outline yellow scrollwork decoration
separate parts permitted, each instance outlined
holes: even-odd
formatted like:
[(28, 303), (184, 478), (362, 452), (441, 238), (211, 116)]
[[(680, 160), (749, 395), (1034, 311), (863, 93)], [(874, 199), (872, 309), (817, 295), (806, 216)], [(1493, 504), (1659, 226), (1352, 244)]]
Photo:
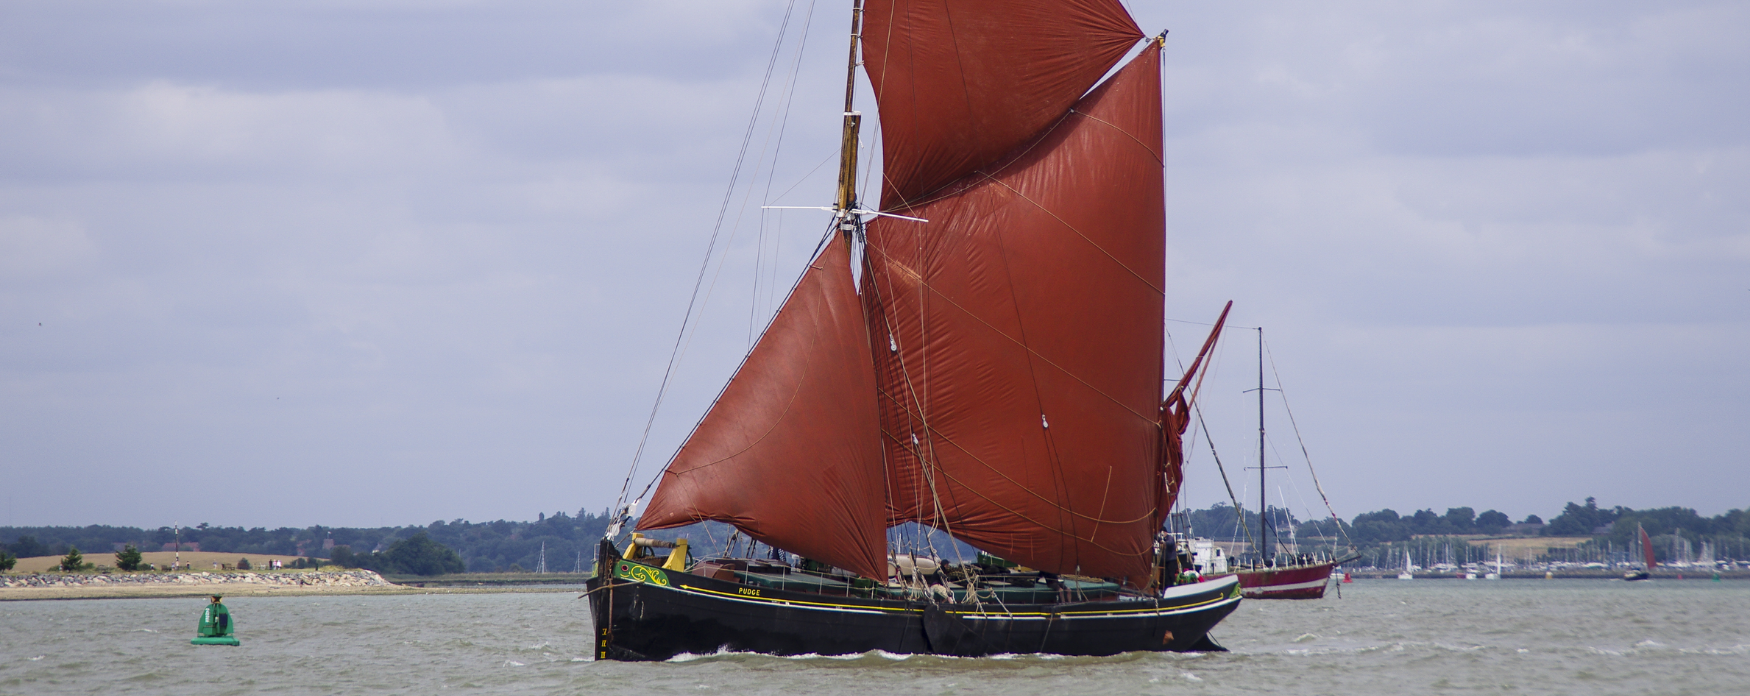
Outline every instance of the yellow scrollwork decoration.
[(665, 573), (661, 570), (638, 564), (623, 562), (615, 564), (615, 576), (619, 578), (647, 583), (668, 588), (670, 584)]

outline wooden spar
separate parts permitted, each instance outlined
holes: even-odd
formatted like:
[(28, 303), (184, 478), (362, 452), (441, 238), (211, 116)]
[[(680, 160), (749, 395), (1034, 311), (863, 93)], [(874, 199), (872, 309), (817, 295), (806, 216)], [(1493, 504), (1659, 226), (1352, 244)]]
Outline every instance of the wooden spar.
[(855, 0), (853, 4), (852, 28), (847, 69), (847, 79), (841, 143), (841, 158), (836, 206), (840, 220), (841, 231), (848, 235), (855, 229), (855, 221), (849, 219), (856, 202), (855, 197), (856, 173), (861, 115), (853, 111), (854, 83), (862, 10), (861, 0)]

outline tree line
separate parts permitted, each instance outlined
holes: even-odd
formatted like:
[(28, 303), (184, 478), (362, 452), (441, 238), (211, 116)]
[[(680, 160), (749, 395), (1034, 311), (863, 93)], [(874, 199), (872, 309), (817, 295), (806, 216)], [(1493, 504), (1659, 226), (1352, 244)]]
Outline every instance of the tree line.
[[(548, 572), (569, 572), (588, 565), (610, 519), (607, 511), (541, 514), (533, 521), (470, 522), (462, 519), (399, 527), (356, 528), (319, 526), (275, 529), (212, 526), (204, 523), (178, 531), (170, 526), (151, 529), (95, 525), (83, 527), (0, 527), (0, 558), (0, 571), (10, 567), (7, 558), (67, 555), (72, 548), (106, 555), (130, 545), (141, 551), (157, 551), (180, 540), (185, 551), (198, 544), (200, 550), (226, 553), (299, 556), (390, 573), (535, 571), (544, 561)], [(1350, 520), (1300, 519), (1284, 509), (1271, 507), (1267, 512), (1273, 540), (1295, 539), (1315, 544), (1350, 543), (1363, 550), (1425, 537), (1496, 535), (1591, 536), (1591, 544), (1620, 551), (1631, 546), (1640, 526), (1657, 540), (1661, 560), (1670, 553), (1671, 542), (1711, 543), (1722, 553), (1744, 549), (1750, 542), (1750, 513), (1738, 508), (1714, 517), (1703, 517), (1690, 508), (1676, 507), (1636, 510), (1620, 506), (1602, 509), (1589, 497), (1583, 504), (1571, 503), (1546, 524), (1535, 514), (1514, 523), (1507, 514), (1491, 509), (1477, 514), (1472, 507), (1448, 508), (1443, 515), (1427, 508), (1403, 516), (1390, 508), (1358, 514)], [(1222, 504), (1174, 514), (1169, 520), (1170, 530), (1223, 540), (1245, 538), (1242, 528), (1256, 535), (1260, 518), (1256, 512)], [(706, 541), (723, 542), (729, 529), (664, 530), (663, 537), (692, 534), (702, 552)]]
[[(1472, 507), (1449, 508), (1442, 514), (1426, 508), (1404, 516), (1389, 508), (1355, 515), (1351, 520), (1329, 519), (1299, 520), (1285, 510), (1272, 507), (1268, 512), (1273, 540), (1295, 539), (1316, 544), (1351, 544), (1363, 552), (1432, 537), (1489, 537), (1508, 536), (1593, 537), (1580, 548), (1621, 553), (1632, 546), (1638, 536), (1637, 529), (1644, 528), (1653, 540), (1658, 561), (1665, 562), (1684, 541), (1697, 548), (1706, 540), (1720, 553), (1746, 558), (1745, 549), (1750, 548), (1750, 511), (1738, 508), (1713, 517), (1700, 516), (1693, 508), (1673, 507), (1637, 510), (1621, 506), (1601, 508), (1592, 496), (1582, 503), (1570, 502), (1548, 523), (1533, 513), (1516, 523), (1506, 514), (1492, 509), (1477, 514)], [(1258, 535), (1259, 516), (1254, 512), (1219, 503), (1207, 509), (1176, 513), (1169, 523), (1183, 526), (1174, 530), (1221, 540), (1241, 540)]]
[[(168, 550), (180, 541), (182, 549), (253, 555), (298, 556), (392, 573), (425, 574), (408, 568), (443, 568), (447, 572), (533, 571), (539, 567), (544, 544), (547, 570), (565, 573), (577, 569), (579, 558), (586, 567), (593, 555), (594, 544), (606, 530), (609, 515), (580, 510), (576, 515), (539, 513), (535, 521), (495, 521), (475, 523), (461, 519), (398, 527), (355, 528), (319, 526), (271, 529), (216, 526), (204, 523), (178, 530), (169, 526), (154, 529), (97, 525), (82, 527), (0, 527), (0, 557), (64, 556), (72, 549), (107, 555), (130, 544), (140, 551)], [(442, 547), (455, 555), (453, 562), (432, 546)]]

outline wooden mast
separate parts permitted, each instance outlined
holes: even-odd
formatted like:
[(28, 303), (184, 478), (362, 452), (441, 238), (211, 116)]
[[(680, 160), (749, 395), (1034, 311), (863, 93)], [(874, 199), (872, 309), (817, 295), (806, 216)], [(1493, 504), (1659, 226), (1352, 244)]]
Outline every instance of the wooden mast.
[(854, 82), (860, 36), (862, 0), (853, 0), (853, 8), (841, 143), (841, 158), (835, 207), (841, 230), (848, 238), (856, 228), (857, 219), (851, 212), (856, 206), (856, 173), (861, 115), (853, 110)]

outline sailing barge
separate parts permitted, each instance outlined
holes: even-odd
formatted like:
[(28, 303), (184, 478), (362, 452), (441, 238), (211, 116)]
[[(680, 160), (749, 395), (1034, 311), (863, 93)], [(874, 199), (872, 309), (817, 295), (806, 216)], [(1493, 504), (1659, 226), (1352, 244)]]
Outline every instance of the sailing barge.
[[(777, 654), (916, 653), (967, 655), (1038, 652), (1077, 655), (1218, 649), (1207, 632), (1240, 603), (1238, 580), (1171, 586), (1172, 542), (1159, 532), (1179, 489), (1192, 367), (1163, 400), (1165, 252), (1159, 37), (1149, 40), (1117, 0), (869, 0), (854, 6), (837, 195), (831, 223), (806, 270), (728, 384), (660, 474), (636, 529), (648, 531), (717, 520), (771, 549), (769, 555), (694, 559), (681, 542), (666, 557), (650, 555), (665, 542), (617, 535), (645, 497), (622, 498), (588, 587), (599, 659), (650, 660), (723, 649)], [(876, 97), (883, 143), (879, 206), (867, 207), (856, 186), (860, 115), (852, 106), (856, 66), (865, 69)], [(910, 523), (937, 530), (984, 552), (974, 561), (918, 557), (889, 546), (889, 528)]]
[(1116, 583), (1066, 579), (1051, 582), (1034, 573), (981, 575), (979, 588), (968, 595), (958, 587), (931, 592), (862, 585), (845, 576), (748, 559), (696, 563), (691, 573), (613, 556), (615, 548), (605, 540), (601, 548), (608, 574), (591, 581), (589, 599), (595, 619), (598, 660), (663, 660), (683, 653), (708, 654), (723, 650), (781, 655), (863, 653), (873, 651), (969, 656), (1018, 653), (1109, 655), (1137, 651), (1221, 651), (1207, 633), (1241, 601), (1237, 579), (1181, 585), (1153, 595), (1122, 591)]

